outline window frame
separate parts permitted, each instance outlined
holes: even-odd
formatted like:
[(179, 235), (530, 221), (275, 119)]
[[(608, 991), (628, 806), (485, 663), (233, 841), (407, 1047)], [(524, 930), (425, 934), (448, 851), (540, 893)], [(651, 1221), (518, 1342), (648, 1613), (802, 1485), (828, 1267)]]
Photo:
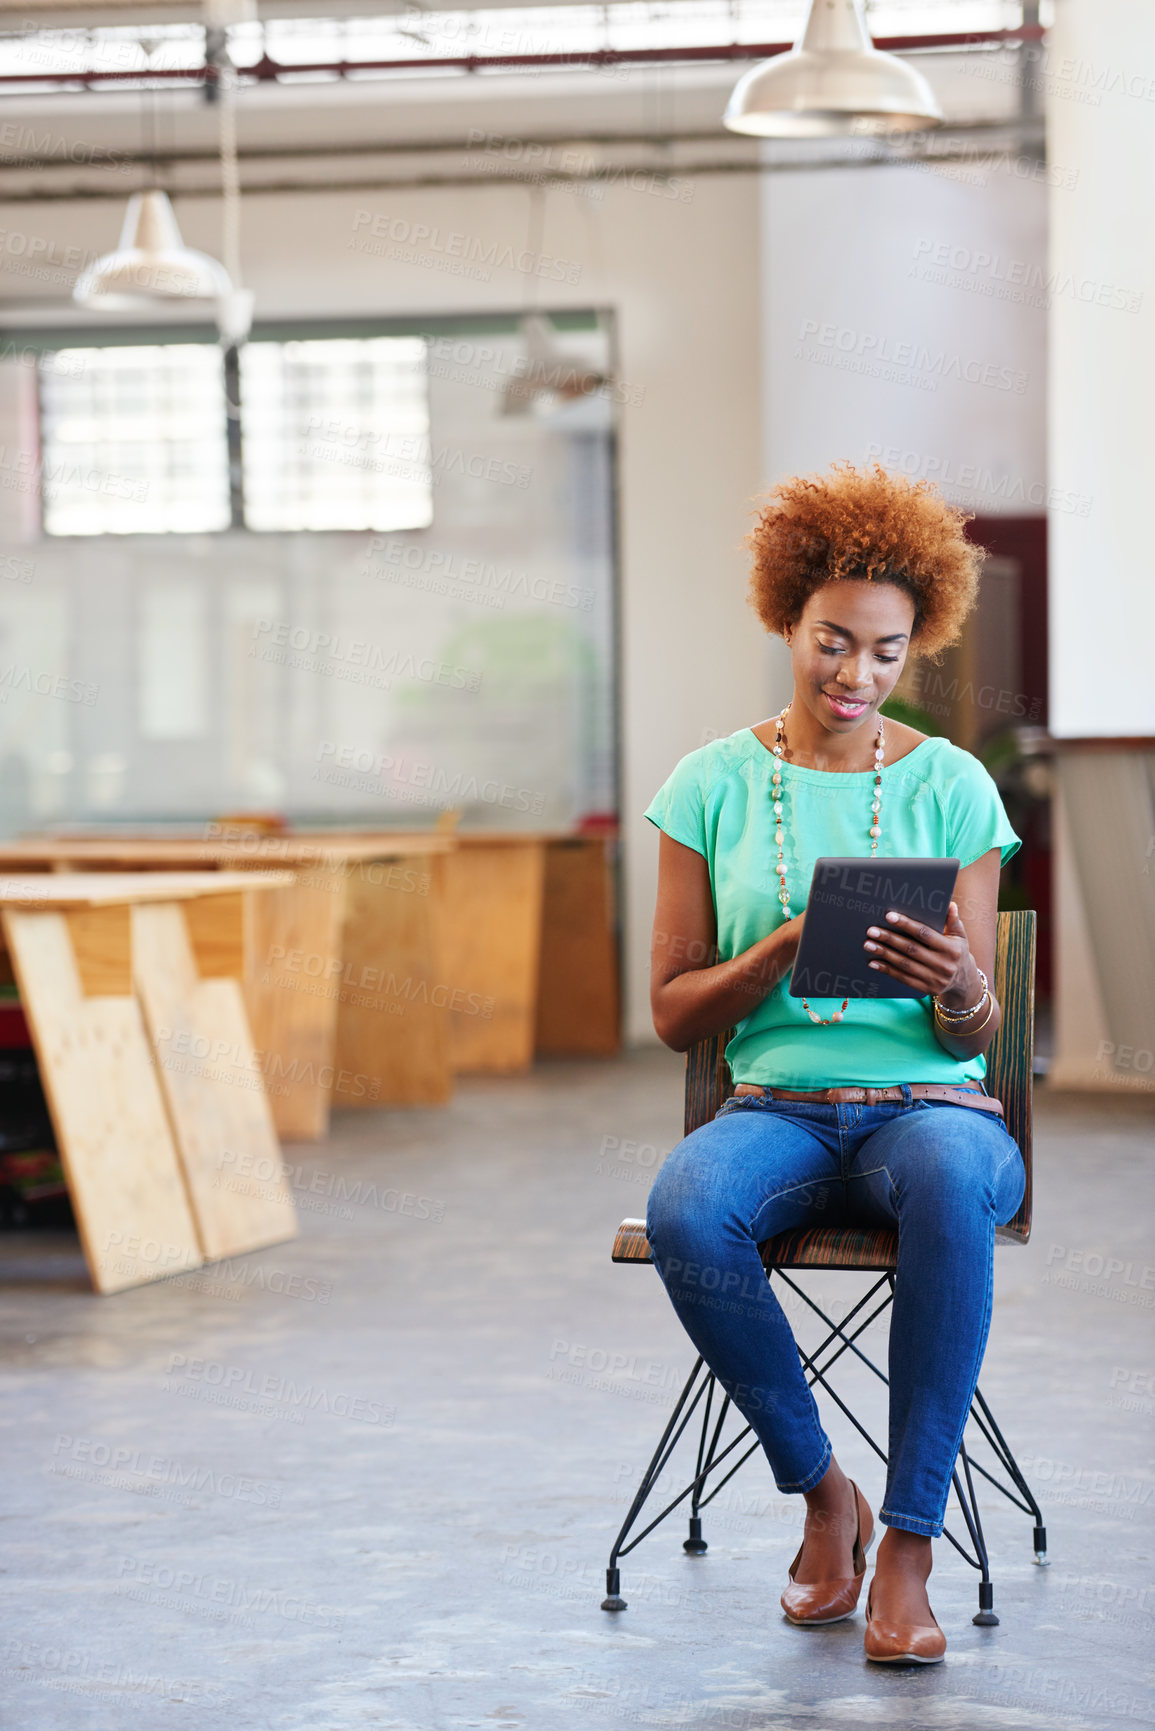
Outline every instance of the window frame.
[[(249, 340), (254, 343), (399, 337), (435, 339), (450, 336), (475, 337), (517, 334), (521, 312), (384, 317), (272, 320), (255, 322)], [(156, 324), (108, 325), (78, 324), (7, 330), (4, 348), (8, 355), (35, 353), (41, 355), (68, 348), (114, 348), (201, 343), (218, 348), (220, 338), (214, 325), (169, 322)], [(229, 522), (218, 529), (195, 531), (207, 535), (288, 533), (303, 534), (363, 531), (309, 530), (266, 531), (252, 528), (245, 522), (243, 467), (244, 415), (239, 395), (240, 351), (235, 345), (223, 350), (228, 474)], [(41, 534), (56, 541), (128, 538), (139, 533), (156, 535), (195, 533), (185, 530), (115, 531), (51, 535), (45, 530), (42, 483), (38, 493)], [(557, 332), (597, 329), (602, 314), (595, 308), (572, 311), (549, 309), (548, 317)], [(37, 363), (35, 389), (38, 474), (43, 475), (42, 403), (42, 374)]]
[(35, 395), (34, 410), (38, 519), (38, 532), (43, 539), (54, 541), (85, 541), (165, 534), (187, 535), (194, 534), (214, 535), (224, 533), (234, 526), (228, 467), (229, 456), (227, 402), (225, 398), (227, 368), (221, 368), (222, 402), (226, 409), (225, 426), (216, 421), (216, 411), (213, 405), (204, 428), (215, 427), (217, 434), (224, 434), (221, 444), (225, 460), (225, 474), (216, 473), (219, 488), (218, 501), (224, 508), (224, 521), (213, 527), (192, 528), (186, 527), (119, 530), (91, 529), (58, 530), (48, 528), (47, 464), (48, 454), (45, 437), (47, 375), (41, 363), (43, 356), (75, 348), (112, 349), (210, 346), (188, 343), (183, 336), (174, 336), (164, 345), (148, 342), (105, 344), (93, 342), (90, 335), (86, 340), (43, 344), (37, 359), (34, 385)]

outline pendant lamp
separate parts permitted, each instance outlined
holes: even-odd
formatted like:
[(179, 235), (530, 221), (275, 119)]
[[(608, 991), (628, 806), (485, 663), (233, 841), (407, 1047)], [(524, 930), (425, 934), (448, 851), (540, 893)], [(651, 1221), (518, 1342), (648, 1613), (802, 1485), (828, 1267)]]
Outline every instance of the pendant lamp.
[(610, 382), (606, 375), (555, 347), (551, 322), (538, 312), (526, 312), (520, 319), (520, 332), (524, 345), (524, 357), (518, 370), (506, 379), (498, 411), (503, 416), (531, 414), (539, 404), (564, 403), (595, 394)]
[(131, 195), (117, 250), (100, 258), (76, 280), (72, 298), (81, 304), (98, 310), (119, 311), (146, 310), (159, 304), (188, 301), (220, 301), (232, 293), (231, 279), (221, 264), (209, 256), (184, 245), (168, 195), (157, 187)]
[(852, 134), (880, 134), (921, 130), (941, 124), (946, 119), (927, 80), (907, 62), (874, 49), (859, 0), (812, 0), (807, 23), (793, 50), (755, 65), (738, 81), (722, 120), (729, 130), (749, 135), (797, 139)]

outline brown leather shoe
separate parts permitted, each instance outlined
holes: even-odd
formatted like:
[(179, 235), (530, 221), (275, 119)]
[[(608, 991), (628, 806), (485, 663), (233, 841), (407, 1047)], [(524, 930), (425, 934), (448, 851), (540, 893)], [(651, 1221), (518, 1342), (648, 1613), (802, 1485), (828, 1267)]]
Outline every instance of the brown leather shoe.
[(878, 1663), (901, 1664), (934, 1664), (943, 1661), (947, 1645), (946, 1638), (931, 1611), (931, 1624), (891, 1626), (872, 1621), (872, 1584), (867, 1600), (864, 1645), (866, 1659)]
[(794, 1577), (805, 1547), (801, 1546), (789, 1569), (790, 1584), (782, 1593), (780, 1603), (788, 1620), (799, 1627), (816, 1627), (841, 1621), (854, 1615), (866, 1569), (866, 1556), (874, 1537), (874, 1522), (869, 1506), (856, 1484), (850, 1480), (856, 1498), (857, 1524), (853, 1550), (854, 1576), (816, 1583), (796, 1583)]

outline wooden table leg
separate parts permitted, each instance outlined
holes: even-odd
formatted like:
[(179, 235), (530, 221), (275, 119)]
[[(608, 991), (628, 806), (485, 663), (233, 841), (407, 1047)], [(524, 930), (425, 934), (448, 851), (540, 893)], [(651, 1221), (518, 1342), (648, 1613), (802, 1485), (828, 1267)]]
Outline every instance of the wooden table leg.
[(132, 994), (130, 908), (124, 905), (65, 912), (5, 911), (4, 930), (32, 1038), (86, 1261), (97, 1292), (111, 1293), (201, 1265), (203, 1259), (183, 1175), (139, 1007)]
[(257, 892), (250, 897), (244, 994), (254, 1043), (261, 1055), (276, 1130), (283, 1138), (317, 1140), (327, 1135), (333, 1083), (345, 886), (344, 867), (317, 864), (301, 871), (293, 887)]
[(445, 886), (447, 981), (461, 993), (462, 1008), (450, 1021), (454, 1067), (458, 1072), (511, 1074), (528, 1071), (533, 1060), (541, 930), (545, 842), (531, 837), (523, 843), (502, 840), (491, 845), (472, 840), (436, 862)]
[(536, 1037), (536, 1051), (545, 1056), (610, 1056), (620, 1051), (619, 968), (609, 843), (599, 836), (551, 840), (547, 845)]
[(451, 1098), (453, 1083), (450, 1037), (454, 995), (444, 967), (440, 926), (441, 886), (430, 856), (411, 856), (402, 861), (350, 862), (343, 936), (333, 1104), (338, 1107), (364, 1107), (385, 1104), (440, 1104)]
[[(185, 914), (196, 910), (202, 953), (222, 974), (241, 975), (244, 963), (244, 903), (239, 896), (210, 896), (190, 903), (150, 903), (132, 907), (134, 979), (153, 1046), (204, 1254), (213, 1261), (297, 1236), (299, 1225), (250, 1032), (238, 977), (202, 978)], [(233, 927), (232, 959), (227, 939)]]

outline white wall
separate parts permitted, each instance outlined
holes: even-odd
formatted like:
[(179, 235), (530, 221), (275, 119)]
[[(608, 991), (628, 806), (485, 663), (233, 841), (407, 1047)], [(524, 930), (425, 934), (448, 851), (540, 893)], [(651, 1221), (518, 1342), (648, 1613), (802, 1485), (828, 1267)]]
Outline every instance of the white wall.
[(781, 173), (765, 177), (762, 196), (765, 258), (764, 331), (766, 469), (772, 478), (824, 468), (837, 457), (860, 462), (876, 456), (885, 467), (937, 481), (950, 499), (975, 511), (1041, 515), (1044, 508), (1045, 341), (1046, 185), (1015, 171), (970, 163)]
[[(1050, 314), (1050, 465), (1055, 483), (1092, 495), (1096, 506), (1088, 519), (1054, 512), (1050, 527), (1050, 658), (1051, 732), (1056, 736), (1155, 736), (1155, 686), (1146, 649), (1155, 634), (1155, 590), (1150, 513), (1153, 405), (1155, 392), (1155, 8), (1128, 0), (1059, 0), (1042, 72), (1047, 96), (1047, 124), (1053, 155), (1078, 173), (1074, 190), (1051, 196), (1051, 268), (1059, 285)], [(1131, 667), (1127, 649), (1142, 645), (1142, 664)]]
[[(1051, 199), (1051, 268), (1057, 286), (1050, 317), (1050, 465), (1055, 482), (1094, 495), (1095, 513), (1085, 520), (1053, 512), (1050, 527), (1050, 647), (1051, 731), (1058, 739), (1140, 737), (1150, 743), (1143, 753), (1096, 747), (1090, 765), (1069, 747), (1056, 803), (1055, 848), (1056, 999), (1053, 1086), (1151, 1094), (1155, 1023), (1152, 875), (1155, 847), (1155, 686), (1149, 663), (1155, 611), (1150, 510), (1155, 340), (1155, 10), (1128, 0), (1060, 0), (1041, 71), (1052, 151), (1077, 176), (1073, 191)], [(1086, 787), (1088, 773), (1115, 793), (1107, 809), (1091, 815), (1073, 789)], [(1121, 954), (1132, 960), (1132, 971), (1109, 963)]]
[[(975, 163), (779, 172), (763, 179), (763, 333), (765, 470), (770, 479), (826, 469), (835, 459), (878, 460), (886, 469), (936, 482), (949, 501), (977, 514), (1041, 515), (1045, 508), (1045, 275), (1046, 186), (1033, 164), (1017, 158), (1009, 168)], [(774, 645), (771, 708), (779, 708), (792, 693), (789, 660), (783, 645)], [(993, 565), (986, 581), (1000, 582)]]

